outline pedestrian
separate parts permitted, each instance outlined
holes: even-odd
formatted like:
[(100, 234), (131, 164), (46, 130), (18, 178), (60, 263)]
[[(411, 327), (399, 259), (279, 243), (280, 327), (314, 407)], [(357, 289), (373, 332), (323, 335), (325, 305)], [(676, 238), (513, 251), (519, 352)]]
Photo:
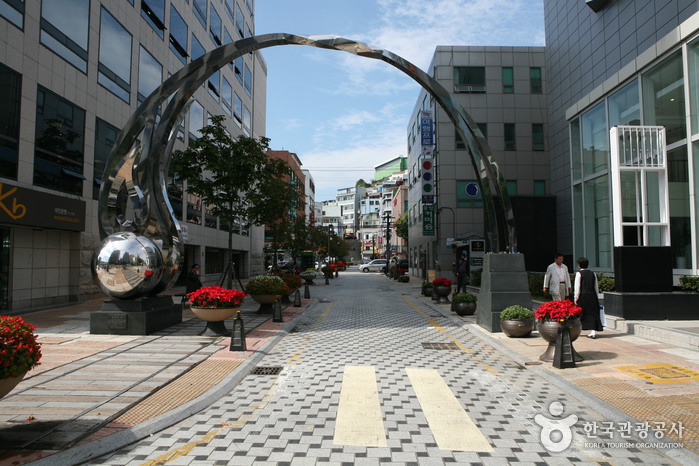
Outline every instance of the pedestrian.
[(466, 292), (466, 287), (468, 283), (469, 265), (466, 251), (462, 251), (460, 256), (454, 264), (452, 268), (457, 278), (457, 287), (456, 292), (457, 294), (462, 291)]
[(544, 293), (550, 292), (553, 300), (564, 300), (572, 291), (570, 278), (567, 266), (563, 262), (563, 256), (560, 252), (556, 252), (554, 258), (554, 262), (548, 266), (544, 278), (543, 289)]
[(579, 270), (576, 274), (574, 284), (574, 303), (583, 309), (581, 320), (583, 330), (591, 330), (587, 336), (592, 339), (596, 338), (596, 331), (603, 331), (603, 327), (600, 316), (600, 308), (598, 296), (599, 292), (597, 277), (594, 272), (588, 270), (589, 260), (584, 257), (580, 257), (577, 261)]
[(187, 276), (186, 283), (186, 295), (197, 290), (203, 286), (200, 280), (199, 271), (199, 264), (194, 264), (189, 272)]

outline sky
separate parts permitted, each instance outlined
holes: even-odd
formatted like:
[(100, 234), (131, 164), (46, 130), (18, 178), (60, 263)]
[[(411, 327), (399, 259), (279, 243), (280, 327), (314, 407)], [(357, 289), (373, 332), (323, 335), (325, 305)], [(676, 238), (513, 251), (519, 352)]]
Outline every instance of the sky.
[[(261, 51), (267, 66), (267, 108), (266, 133), (272, 150), (287, 150), (297, 154), (305, 169), (310, 171), (316, 187), (316, 202), (335, 198), (337, 189), (353, 186), (359, 178), (372, 181), (375, 166), (407, 153), (407, 126), (421, 88), (419, 84), (387, 63), (342, 52), (306, 46), (287, 45), (267, 48)], [(288, 33), (303, 35), (334, 35), (362, 42), (398, 55), (426, 71), (437, 45), (502, 46), (544, 46), (543, 0), (361, 0), (347, 1), (325, 0), (255, 0), (255, 34)]]

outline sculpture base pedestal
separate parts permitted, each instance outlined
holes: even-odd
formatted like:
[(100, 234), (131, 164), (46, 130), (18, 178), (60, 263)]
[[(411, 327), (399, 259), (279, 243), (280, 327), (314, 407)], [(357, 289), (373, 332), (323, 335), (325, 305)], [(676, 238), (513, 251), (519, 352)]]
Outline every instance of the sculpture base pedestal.
[(156, 296), (129, 300), (111, 299), (104, 302), (101, 310), (90, 313), (90, 334), (137, 335), (147, 335), (168, 327), (182, 322), (182, 310), (180, 306), (174, 304), (171, 296)]
[(525, 267), (523, 254), (488, 253), (484, 257), (481, 287), (477, 303), (477, 323), (493, 333), (501, 331), (500, 320), (500, 312), (507, 307), (517, 304), (527, 308), (531, 308), (531, 295), (529, 291), (528, 279)]

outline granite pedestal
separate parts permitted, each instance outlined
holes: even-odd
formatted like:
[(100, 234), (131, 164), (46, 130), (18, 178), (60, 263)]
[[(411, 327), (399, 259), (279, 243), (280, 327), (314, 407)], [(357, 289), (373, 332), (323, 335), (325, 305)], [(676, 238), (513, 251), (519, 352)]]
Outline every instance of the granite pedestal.
[(174, 304), (171, 296), (156, 296), (129, 300), (111, 299), (104, 302), (101, 310), (90, 314), (90, 334), (139, 335), (147, 335), (182, 322), (182, 310), (180, 306)]
[(484, 257), (480, 291), (477, 310), (477, 323), (492, 332), (501, 332), (500, 321), (500, 312), (507, 307), (513, 305), (520, 305), (531, 309), (531, 295), (529, 291), (528, 279), (525, 267), (524, 256), (520, 254), (498, 253), (488, 253)]

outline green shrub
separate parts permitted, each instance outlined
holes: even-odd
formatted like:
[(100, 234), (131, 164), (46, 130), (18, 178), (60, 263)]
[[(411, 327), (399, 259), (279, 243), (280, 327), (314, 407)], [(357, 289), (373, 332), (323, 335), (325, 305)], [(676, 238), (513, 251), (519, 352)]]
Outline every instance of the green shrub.
[(694, 292), (699, 292), (699, 276), (680, 276), (680, 287), (683, 291)]
[(534, 315), (533, 311), (529, 309), (519, 305), (513, 305), (504, 309), (500, 314), (500, 318), (506, 320), (512, 320), (533, 319)]
[(462, 292), (457, 294), (452, 297), (452, 302), (455, 303), (475, 303), (477, 300), (477, 296), (473, 294), (469, 293)]
[(528, 278), (529, 290), (532, 297), (539, 298), (543, 298), (550, 299), (550, 295), (543, 292), (543, 288), (544, 278), (545, 274), (538, 272), (528, 272)]
[(598, 287), (600, 293), (614, 291), (615, 289), (615, 279), (610, 277), (605, 277), (602, 273), (598, 278)]
[(470, 272), (469, 281), (469, 285), (475, 287), (480, 287), (481, 285), (482, 269), (475, 269)]

